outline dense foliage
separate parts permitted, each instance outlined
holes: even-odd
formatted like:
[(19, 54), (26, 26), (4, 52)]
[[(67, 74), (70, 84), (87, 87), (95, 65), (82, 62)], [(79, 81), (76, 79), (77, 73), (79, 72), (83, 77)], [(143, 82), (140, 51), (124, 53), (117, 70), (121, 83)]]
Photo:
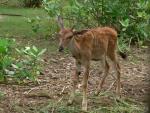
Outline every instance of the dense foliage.
[(76, 29), (86, 28), (90, 28), (98, 26), (110, 26), (116, 28), (119, 33), (120, 40), (119, 41), (119, 46), (121, 50), (126, 50), (131, 43), (134, 42), (132, 43), (138, 42), (139, 44), (143, 44), (143, 42), (149, 40), (149, 34), (150, 36), (148, 25), (149, 25), (150, 13), (150, 2), (147, 0), (96, 0), (82, 0), (84, 1), (78, 0), (69, 0), (68, 2), (65, 0), (62, 3), (62, 0), (43, 0), (44, 7), (45, 9), (48, 13), (50, 17), (55, 17), (58, 15), (62, 15), (66, 22), (65, 24), (71, 27), (75, 25)]

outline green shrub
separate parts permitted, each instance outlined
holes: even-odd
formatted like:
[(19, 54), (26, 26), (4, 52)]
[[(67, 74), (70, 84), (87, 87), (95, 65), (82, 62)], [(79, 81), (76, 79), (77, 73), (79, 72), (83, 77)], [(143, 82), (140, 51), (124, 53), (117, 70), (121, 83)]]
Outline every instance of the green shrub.
[[(34, 81), (37, 80), (37, 75), (41, 74), (40, 73), (40, 69), (41, 65), (40, 65), (42, 60), (41, 57), (46, 50), (47, 49), (43, 49), (41, 50), (34, 46), (30, 47), (26, 47), (19, 50), (20, 49), (16, 49), (17, 51), (18, 52), (19, 52), (22, 57), (20, 58), (23, 58), (18, 61), (20, 62), (15, 63), (17, 64), (13, 66), (16, 68), (16, 76), (19, 80), (22, 79), (29, 79)], [(21, 75), (23, 76), (20, 76)]]
[(66, 26), (68, 23), (71, 28), (74, 24), (77, 29), (85, 28), (86, 27), (90, 28), (100, 26), (109, 26), (113, 27), (118, 30), (119, 36), (119, 41), (118, 41), (120, 49), (123, 51), (127, 51), (131, 44), (139, 42), (137, 43), (143, 44), (145, 41), (150, 40), (150, 34), (148, 28), (150, 17), (150, 2), (147, 0), (114, 0), (98, 0), (100, 1), (94, 0), (85, 0), (81, 1), (77, 0), (71, 0), (62, 2), (61, 0), (43, 0), (44, 7), (45, 9), (48, 13), (50, 17), (52, 17), (56, 18), (56, 16), (61, 15), (63, 16), (66, 21), (65, 22)]
[(26, 79), (32, 80), (33, 81), (37, 81), (37, 75), (39, 75), (40, 74), (42, 58), (41, 57), (44, 53), (47, 50), (45, 49), (38, 49), (38, 48), (34, 46), (30, 47), (25, 47), (21, 49), (19, 49), (13, 46), (14, 41), (9, 40), (4, 38), (0, 38), (0, 81), (4, 81), (7, 82), (7, 77), (11, 77), (13, 79), (18, 81), (16, 82), (21, 82)]
[(11, 67), (12, 59), (11, 54), (12, 54), (11, 50), (13, 45), (13, 41), (6, 39), (0, 38), (0, 80), (5, 80), (6, 79), (4, 75), (6, 74), (7, 70), (7, 69)]

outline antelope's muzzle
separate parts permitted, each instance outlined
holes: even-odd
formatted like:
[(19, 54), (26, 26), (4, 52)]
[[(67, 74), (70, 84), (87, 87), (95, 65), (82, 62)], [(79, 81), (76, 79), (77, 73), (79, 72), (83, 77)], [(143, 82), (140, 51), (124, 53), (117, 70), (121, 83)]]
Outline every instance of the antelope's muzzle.
[(63, 46), (60, 46), (59, 48), (59, 52), (63, 52), (64, 49)]

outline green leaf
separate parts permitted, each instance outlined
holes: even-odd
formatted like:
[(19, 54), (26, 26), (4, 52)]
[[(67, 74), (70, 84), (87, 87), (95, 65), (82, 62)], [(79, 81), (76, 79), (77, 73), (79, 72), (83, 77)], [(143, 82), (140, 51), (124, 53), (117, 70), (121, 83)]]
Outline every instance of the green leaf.
[(46, 52), (46, 48), (44, 49), (43, 49), (38, 53), (38, 57), (39, 56), (45, 53)]
[(11, 64), (12, 67), (16, 69), (20, 69), (19, 68), (17, 65), (13, 64)]
[(25, 46), (25, 51), (31, 50), (30, 49), (30, 47), (28, 45), (26, 48)]
[(5, 69), (5, 73), (8, 75), (14, 75), (15, 73), (15, 71), (11, 71), (7, 69)]
[(123, 28), (122, 31), (126, 31), (126, 28)]
[(14, 49), (19, 53), (22, 53), (20, 52), (22, 51), (17, 48)]
[(8, 49), (8, 48), (10, 45), (9, 46), (9, 41), (6, 39), (0, 39), (0, 53), (5, 54), (3, 53), (7, 53)]
[(85, 3), (89, 0), (84, 0), (84, 4)]
[(36, 19), (39, 21), (42, 19), (38, 16), (36, 16)]
[(35, 52), (39, 52), (38, 51), (37, 47), (33, 46), (32, 48)]
[(129, 19), (124, 19), (126, 20), (119, 21), (123, 27), (128, 27), (129, 25)]
[(138, 17), (143, 17), (143, 13), (141, 12), (137, 12)]
[(27, 22), (30, 23), (32, 23), (32, 20), (29, 18), (27, 18)]

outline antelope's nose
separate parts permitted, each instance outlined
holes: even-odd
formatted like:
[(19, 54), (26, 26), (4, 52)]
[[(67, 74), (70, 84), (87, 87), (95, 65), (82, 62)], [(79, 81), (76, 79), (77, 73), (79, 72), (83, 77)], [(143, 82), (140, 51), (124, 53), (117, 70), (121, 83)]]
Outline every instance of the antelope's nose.
[(59, 52), (63, 52), (64, 49), (61, 45), (59, 48)]

